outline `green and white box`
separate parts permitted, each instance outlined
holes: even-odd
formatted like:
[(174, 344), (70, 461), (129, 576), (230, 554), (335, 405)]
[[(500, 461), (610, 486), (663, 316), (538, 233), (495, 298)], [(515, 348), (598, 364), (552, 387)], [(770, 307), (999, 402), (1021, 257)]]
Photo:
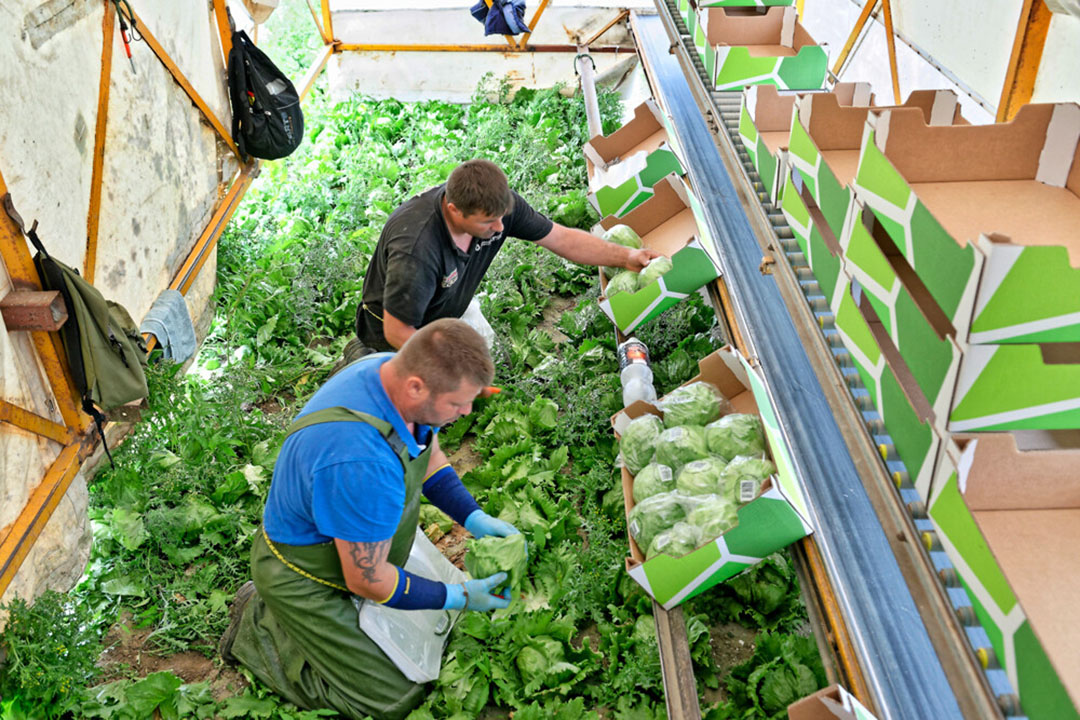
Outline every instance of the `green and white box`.
[(959, 345), (1080, 342), (1080, 170), (1080, 104), (1025, 105), (1010, 123), (979, 126), (927, 126), (921, 114), (912, 110), (890, 110), (870, 118), (854, 185), (860, 200), (874, 210), (897, 248), (953, 325)]
[[(826, 51), (818, 45), (798, 21), (795, 7), (771, 7), (762, 12), (754, 8), (703, 7), (698, 10), (700, 27), (694, 31), (695, 44), (703, 55), (706, 71), (716, 90), (732, 90), (755, 84), (771, 84), (783, 89), (821, 89), (825, 79), (828, 59)], [(699, 29), (702, 43), (697, 42)]]
[(600, 307), (621, 331), (629, 333), (684, 299), (720, 274), (719, 259), (710, 254), (715, 252), (699, 202), (683, 179), (673, 173), (655, 184), (653, 196), (622, 217), (611, 215), (600, 222), (607, 230), (618, 224), (626, 224), (640, 236), (644, 247), (652, 249), (671, 259), (673, 266), (671, 270), (648, 285), (632, 293), (618, 292), (607, 298), (607, 280), (601, 272), (601, 292)]
[(635, 109), (633, 118), (610, 136), (596, 135), (584, 147), (589, 177), (589, 200), (602, 216), (611, 215), (622, 216), (652, 196), (653, 186), (662, 178), (671, 173), (683, 175), (685, 171), (678, 155), (668, 120), (655, 101), (650, 98)]
[(1076, 662), (1080, 630), (1080, 607), (1075, 600), (1080, 589), (1076, 568), (1080, 534), (1080, 486), (1076, 468), (1080, 466), (1080, 437), (1075, 433), (984, 433), (960, 436), (949, 442), (938, 468), (928, 506), (931, 521), (1004, 670), (1017, 691), (1025, 715), (1032, 720), (1080, 720), (1080, 663)]
[(784, 185), (781, 191), (780, 202), (781, 209), (805, 258), (806, 265), (810, 268), (821, 291), (831, 306), (842, 274), (842, 261), (840, 248), (818, 208), (813, 203), (807, 204), (800, 193), (801, 178), (796, 178), (790, 173), (785, 173)]
[[(934, 471), (942, 445), (941, 435), (936, 431), (924, 408), (918, 408), (917, 388), (909, 377), (900, 379), (894, 369), (898, 363), (888, 363), (882, 344), (887, 335), (880, 323), (871, 323), (859, 305), (863, 301), (861, 288), (841, 272), (831, 305), (837, 331), (893, 443), (897, 457), (904, 463), (910, 480), (923, 499), (928, 497)], [(890, 459), (886, 448), (882, 448), (883, 458)], [(904, 479), (895, 477), (898, 484)]]
[(952, 338), (949, 323), (928, 298), (914, 298), (875, 238), (873, 233), (883, 234), (884, 230), (877, 224), (873, 213), (854, 200), (849, 205), (849, 214), (841, 241), (844, 271), (860, 285), (864, 302), (861, 308), (871, 321), (880, 323), (885, 337), (878, 337), (886, 358), (899, 378), (910, 376), (917, 388), (909, 391), (918, 414), (931, 420), (939, 432), (944, 436), (961, 364), (961, 350)]
[(873, 714), (842, 686), (834, 684), (788, 706), (787, 711), (788, 720), (877, 720), (877, 717)]
[[(813, 202), (818, 206), (836, 238), (841, 238), (852, 195), (848, 187), (856, 174), (868, 115), (888, 108), (870, 107), (869, 88), (858, 98), (864, 102), (843, 103), (841, 98), (831, 94), (807, 94), (797, 99), (794, 117), (789, 129), (788, 164), (802, 176), (805, 188)], [(920, 110), (927, 122), (934, 125), (964, 122), (956, 94), (949, 90), (924, 90), (913, 92), (903, 106)]]
[[(740, 138), (759, 175), (771, 201), (776, 202), (783, 186), (787, 163), (787, 152), (792, 130), (792, 116), (797, 98), (812, 91), (781, 91), (771, 85), (753, 85), (744, 89), (739, 128)], [(838, 83), (831, 93), (840, 105), (869, 105), (873, 98), (869, 83)]]
[[(709, 543), (680, 558), (660, 555), (646, 561), (643, 552), (629, 535), (630, 555), (626, 561), (627, 571), (664, 609), (670, 609), (735, 575), (812, 532), (804, 491), (794, 473), (789, 451), (783, 437), (763, 379), (737, 352), (729, 348), (723, 348), (699, 361), (700, 374), (688, 382), (705, 381), (714, 384), (730, 402), (736, 412), (760, 414), (771, 456), (778, 472), (765, 483), (759, 496), (738, 510), (738, 525)], [(661, 414), (653, 405), (639, 401), (617, 413), (611, 420), (617, 434), (631, 420), (646, 413)], [(633, 507), (633, 477), (623, 467), (622, 482), (627, 514)]]

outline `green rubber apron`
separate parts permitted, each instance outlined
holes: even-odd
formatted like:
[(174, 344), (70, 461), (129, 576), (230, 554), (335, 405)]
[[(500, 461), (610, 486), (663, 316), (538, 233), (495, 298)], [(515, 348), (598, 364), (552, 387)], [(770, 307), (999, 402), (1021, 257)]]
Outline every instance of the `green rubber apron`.
[[(423, 700), (423, 687), (408, 680), (372, 639), (359, 629), (357, 610), (346, 584), (336, 546), (333, 542), (299, 546), (272, 542), (261, 529), (252, 547), (252, 573), (257, 592), (246, 605), (231, 653), (263, 682), (303, 709), (331, 708), (348, 717), (360, 719), (370, 715), (379, 720), (403, 718)], [(407, 562), (417, 529), (421, 492), (433, 444), (416, 458), (410, 460), (407, 449), (390, 424), (372, 416), (339, 406), (313, 412), (292, 423), (287, 436), (318, 423), (345, 421), (365, 422), (375, 427), (397, 453), (404, 467), (405, 507), (391, 543), (387, 561), (400, 567)]]

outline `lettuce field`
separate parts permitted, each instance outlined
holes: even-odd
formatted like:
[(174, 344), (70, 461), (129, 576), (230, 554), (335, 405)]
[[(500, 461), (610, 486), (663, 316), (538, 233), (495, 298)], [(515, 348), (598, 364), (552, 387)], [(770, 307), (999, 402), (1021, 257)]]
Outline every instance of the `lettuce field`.
[[(232, 596), (249, 575), (248, 550), (259, 523), (278, 445), (292, 416), (325, 379), (350, 335), (365, 268), (385, 218), (401, 200), (442, 181), (459, 161), (483, 156), (503, 165), (515, 189), (557, 222), (588, 229), (598, 220), (585, 200), (585, 115), (580, 97), (526, 89), (509, 98), (505, 86), (491, 80), (468, 106), (356, 98), (335, 105), (318, 95), (306, 105), (307, 140), (295, 155), (266, 165), (220, 242), (214, 325), (189, 373), (161, 362), (151, 368), (150, 410), (114, 454), (117, 466), (102, 465), (90, 482), (94, 545), (84, 580), (68, 594), (47, 593), (30, 606), (16, 599), (1, 639), (0, 718), (335, 718), (334, 713), (296, 709), (215, 656)], [(466, 613), (453, 631), (439, 679), (411, 720), (483, 718), (648, 720), (666, 717), (651, 601), (623, 570), (628, 538), (609, 416), (621, 407), (613, 326), (597, 307), (597, 269), (572, 265), (528, 243), (511, 241), (489, 272), (479, 299), (496, 333), (496, 383), (504, 390), (444, 431), (442, 444), (485, 511), (513, 522), (527, 536), (529, 550), (521, 600), (494, 614)], [(779, 554), (684, 606), (701, 703), (709, 719), (786, 717), (785, 705), (825, 683), (790, 561)], [(718, 347), (713, 311), (695, 295), (637, 333), (651, 350), (658, 392), (665, 393), (697, 373), (696, 360)], [(423, 513), (424, 530), (451, 553), (462, 533), (430, 506)], [(620, 110), (615, 96), (603, 95), (602, 110), (607, 131), (614, 129)]]

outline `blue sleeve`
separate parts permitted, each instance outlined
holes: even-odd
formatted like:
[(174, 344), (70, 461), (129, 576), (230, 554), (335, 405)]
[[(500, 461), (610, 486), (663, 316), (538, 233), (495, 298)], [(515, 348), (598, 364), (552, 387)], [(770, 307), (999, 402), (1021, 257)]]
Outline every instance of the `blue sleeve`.
[(404, 481), (400, 464), (395, 466), (380, 461), (364, 462), (351, 461), (329, 465), (313, 472), (312, 497), (312, 514), (319, 533), (349, 542), (377, 542), (389, 539), (394, 535), (402, 516), (405, 498)]
[(429, 501), (460, 524), (464, 526), (466, 520), (473, 511), (480, 509), (478, 504), (462, 483), (455, 470), (448, 464), (442, 467), (426, 479), (422, 489)]

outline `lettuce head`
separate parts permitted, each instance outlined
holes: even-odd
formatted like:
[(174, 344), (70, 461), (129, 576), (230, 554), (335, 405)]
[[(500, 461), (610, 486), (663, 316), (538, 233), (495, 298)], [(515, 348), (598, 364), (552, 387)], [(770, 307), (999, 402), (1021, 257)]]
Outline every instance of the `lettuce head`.
[(628, 528), (631, 535), (643, 550), (647, 549), (651, 544), (655, 536), (664, 531), (669, 529), (685, 517), (686, 512), (681, 499), (676, 493), (671, 492), (652, 496), (635, 505), (628, 515)]
[(674, 481), (675, 477), (671, 468), (665, 465), (654, 463), (650, 463), (634, 476), (633, 485), (633, 496), (635, 503), (639, 503), (649, 497), (674, 490), (675, 485)]
[(715, 386), (707, 382), (697, 381), (676, 389), (663, 398), (660, 407), (664, 414), (664, 425), (669, 428), (681, 425), (693, 425), (704, 426), (720, 417), (723, 406), (726, 402)]
[(689, 462), (679, 471), (676, 483), (676, 489), (687, 495), (709, 495), (718, 493), (720, 489), (720, 475), (725, 466), (725, 462), (721, 458), (712, 457)]
[(738, 524), (737, 505), (731, 498), (725, 495), (715, 495), (708, 498), (688, 513), (686, 522), (697, 527), (701, 532), (703, 541), (714, 539), (720, 536)]
[(702, 540), (700, 528), (685, 522), (679, 522), (670, 529), (657, 534), (649, 546), (646, 556), (647, 560), (659, 554), (665, 554), (676, 558), (681, 557), (695, 550), (700, 544)]
[(653, 282), (670, 271), (673, 267), (672, 261), (668, 258), (664, 256), (660, 256), (651, 260), (638, 274), (638, 288), (645, 288)]
[(637, 274), (629, 270), (623, 270), (610, 279), (606, 286), (605, 293), (605, 297), (611, 297), (619, 292), (635, 293), (638, 289)]
[(770, 461), (761, 457), (737, 456), (731, 460), (720, 474), (720, 481), (721, 491), (740, 504), (744, 504), (754, 499), (760, 491), (763, 481), (776, 472), (775, 465)]
[(658, 417), (647, 413), (631, 421), (626, 427), (620, 438), (620, 451), (625, 465), (630, 473), (635, 476), (649, 463), (653, 460), (657, 444), (664, 429), (662, 423)]
[(764, 435), (761, 420), (757, 415), (735, 413), (726, 415), (707, 425), (705, 429), (709, 452), (727, 458), (733, 458), (737, 456), (766, 456), (766, 451)]
[(655, 462), (666, 465), (676, 471), (680, 470), (686, 464), (693, 461), (709, 457), (703, 426), (684, 426), (670, 427), (661, 433), (656, 444)]

